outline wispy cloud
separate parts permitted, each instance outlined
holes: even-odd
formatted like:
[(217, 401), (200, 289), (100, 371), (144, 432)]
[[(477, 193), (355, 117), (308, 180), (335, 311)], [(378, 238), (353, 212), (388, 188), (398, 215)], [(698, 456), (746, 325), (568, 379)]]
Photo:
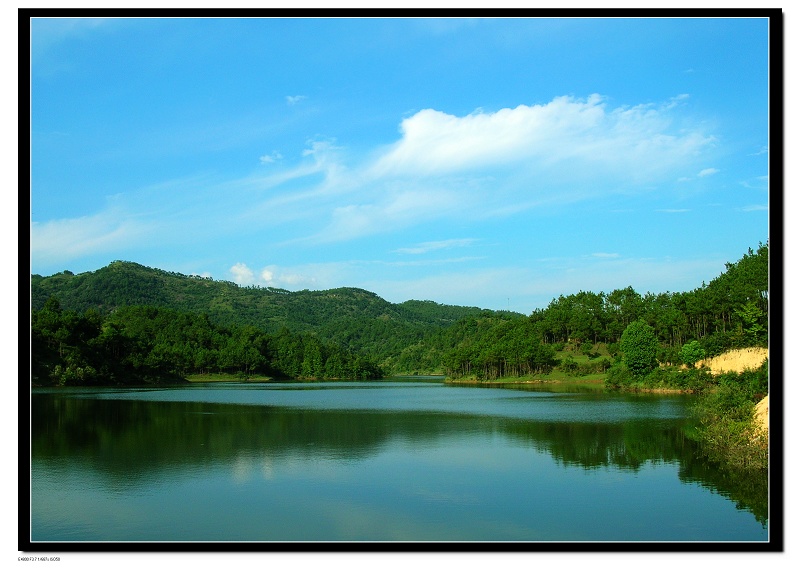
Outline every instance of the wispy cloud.
[[(106, 212), (91, 219), (66, 219), (32, 227), (33, 256), (65, 259), (60, 250), (71, 250), (74, 257), (112, 242), (127, 246), (176, 243), (179, 238), (191, 240), (260, 231), (272, 246), (314, 246), (359, 239), (447, 219), (476, 222), (513, 216), (529, 209), (601, 196), (610, 192), (639, 191), (671, 178), (674, 171), (698, 172), (698, 162), (715, 145), (715, 138), (698, 128), (673, 126), (671, 116), (676, 98), (663, 104), (609, 108), (604, 98), (595, 94), (585, 99), (559, 97), (546, 104), (502, 109), (495, 112), (479, 112), (459, 117), (431, 109), (420, 111), (402, 120), (398, 142), (369, 152), (362, 161), (353, 161), (348, 149), (331, 138), (310, 138), (297, 162), (275, 151), (260, 157), (261, 164), (272, 164), (270, 176), (260, 173), (232, 180), (204, 180), (202, 185), (179, 182), (156, 201), (150, 189), (127, 196), (127, 214)], [(470, 238), (424, 242), (394, 250), (400, 254), (417, 255), (474, 244)], [(238, 266), (232, 273), (237, 282), (269, 281)], [(160, 226), (145, 232), (141, 226), (146, 220), (169, 219)], [(137, 203), (158, 203), (158, 215)], [(272, 276), (275, 283), (289, 282), (278, 275)]]
[(35, 62), (54, 46), (71, 38), (80, 37), (110, 23), (115, 23), (119, 20), (115, 18), (81, 18), (32, 18), (30, 22), (31, 30), (31, 58)]
[(433, 241), (421, 243), (413, 247), (401, 248), (396, 250), (395, 252), (406, 254), (414, 254), (412, 255), (423, 254), (437, 250), (468, 246), (474, 243), (477, 239), (466, 238), (464, 239), (451, 239), (439, 241)]
[(278, 151), (274, 151), (270, 154), (262, 155), (259, 159), (260, 163), (266, 164), (273, 163), (284, 158)]
[(668, 110), (676, 107), (680, 105), (685, 103), (691, 96), (687, 94), (680, 94), (670, 99), (668, 103), (663, 106), (663, 110)]
[(639, 292), (662, 292), (693, 289), (710, 274), (717, 274), (724, 266), (724, 259), (712, 258), (678, 260), (669, 258), (599, 258), (587, 261), (585, 257), (551, 259), (533, 266), (501, 267), (470, 266), (411, 279), (364, 280), (359, 285), (372, 290), (381, 290), (385, 298), (396, 303), (409, 299), (427, 299), (452, 304), (506, 307), (524, 313), (530, 313), (534, 308), (543, 307), (560, 294), (576, 293), (581, 290), (609, 292), (631, 286)]
[(658, 212), (671, 214), (684, 213), (688, 212), (691, 210), (689, 209), (657, 209), (656, 211)]
[(463, 207), (463, 197), (454, 192), (445, 189), (414, 187), (405, 187), (395, 190), (384, 190), (374, 195), (361, 195), (362, 202), (336, 206), (330, 212), (329, 220), (320, 231), (305, 240), (310, 244), (348, 240), (376, 234), (399, 231), (412, 225), (432, 221), (458, 212)]
[(660, 105), (651, 104), (611, 108), (599, 94), (583, 99), (559, 97), (544, 105), (522, 105), (489, 113), (478, 111), (461, 117), (428, 108), (401, 120), (399, 141), (373, 153), (371, 159), (348, 169), (338, 163), (338, 147), (329, 141), (312, 141), (305, 153), (326, 162), (326, 187), (350, 194), (349, 203), (339, 203), (328, 211), (328, 222), (308, 242), (347, 240), (443, 218), (507, 216), (555, 202), (565, 203), (595, 197), (610, 191), (636, 191), (670, 177), (673, 171), (697, 167), (695, 162), (716, 145), (716, 138), (698, 128), (674, 127), (671, 115), (677, 103), (687, 99), (682, 94)]
[(292, 96), (286, 96), (286, 100), (287, 104), (291, 106), (297, 104), (302, 101), (307, 99), (308, 97), (304, 95), (296, 95)]
[(741, 185), (749, 189), (767, 190), (769, 187), (769, 176), (759, 176), (757, 177), (742, 181)]
[(152, 226), (127, 214), (124, 210), (114, 207), (92, 216), (54, 220), (43, 222), (30, 222), (30, 256), (40, 263), (63, 262), (99, 253), (114, 251), (122, 254), (138, 243), (150, 233)]
[(615, 253), (595, 252), (597, 253), (592, 253), (591, 257), (592, 256), (598, 258), (606, 259), (617, 258), (620, 256), (619, 253)]
[(383, 261), (375, 263), (393, 267), (410, 267), (414, 266), (421, 267), (437, 266), (449, 264), (460, 264), (484, 260), (488, 257), (482, 256), (464, 256), (460, 257), (436, 258), (424, 258), (417, 260), (393, 261), (387, 262)]
[(698, 178), (702, 178), (717, 174), (720, 170), (716, 168), (710, 167), (701, 170), (694, 176), (683, 176), (678, 178), (676, 182), (683, 183), (690, 182)]

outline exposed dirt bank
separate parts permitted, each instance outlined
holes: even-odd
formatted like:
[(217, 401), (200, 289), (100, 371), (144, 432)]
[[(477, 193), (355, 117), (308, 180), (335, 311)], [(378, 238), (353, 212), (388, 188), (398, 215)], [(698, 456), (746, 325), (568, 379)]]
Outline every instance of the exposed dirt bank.
[(712, 358), (702, 360), (697, 363), (697, 366), (705, 366), (709, 368), (711, 373), (715, 375), (731, 371), (739, 373), (747, 369), (755, 369), (759, 367), (768, 356), (768, 349), (757, 347), (752, 348), (733, 350)]
[(769, 395), (767, 395), (756, 405), (754, 413), (754, 422), (757, 428), (761, 429), (763, 432), (768, 434), (769, 430)]
[[(758, 368), (768, 357), (768, 348), (749, 348), (730, 351), (713, 358), (700, 361), (697, 365), (704, 365), (710, 368), (712, 374), (719, 374), (732, 371), (739, 373), (745, 370)], [(765, 434), (769, 434), (769, 397), (768, 395), (756, 405), (753, 420), (755, 427)]]

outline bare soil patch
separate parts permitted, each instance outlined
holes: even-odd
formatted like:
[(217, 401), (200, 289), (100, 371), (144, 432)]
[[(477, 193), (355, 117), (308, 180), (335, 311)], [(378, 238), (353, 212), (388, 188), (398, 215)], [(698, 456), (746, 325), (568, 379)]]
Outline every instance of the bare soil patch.
[(759, 367), (768, 356), (768, 349), (757, 347), (753, 348), (740, 349), (727, 352), (715, 357), (699, 361), (697, 366), (705, 366), (709, 368), (712, 374), (716, 375), (728, 372), (735, 372), (739, 373), (747, 369), (755, 369)]
[(767, 395), (756, 405), (754, 413), (754, 423), (758, 429), (767, 434), (769, 430), (769, 395)]

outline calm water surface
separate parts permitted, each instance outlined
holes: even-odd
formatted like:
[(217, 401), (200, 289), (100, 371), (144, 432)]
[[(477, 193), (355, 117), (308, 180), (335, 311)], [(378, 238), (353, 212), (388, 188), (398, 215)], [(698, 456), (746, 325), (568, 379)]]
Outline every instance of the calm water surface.
[(687, 398), (678, 396), (623, 395), (589, 391), (553, 392), (542, 389), (482, 388), (447, 385), (436, 380), (309, 384), (221, 384), (149, 389), (40, 389), (32, 397), (31, 537), (33, 541), (720, 541), (767, 541), (766, 487), (729, 479), (698, 457), (695, 446), (683, 435)]

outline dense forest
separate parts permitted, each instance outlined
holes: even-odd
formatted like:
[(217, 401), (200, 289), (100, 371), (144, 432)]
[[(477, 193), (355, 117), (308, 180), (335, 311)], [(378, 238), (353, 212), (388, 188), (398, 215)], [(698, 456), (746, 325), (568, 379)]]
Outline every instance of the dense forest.
[(177, 274), (118, 260), (99, 270), (76, 275), (68, 271), (48, 277), (31, 276), (32, 375), (37, 384), (79, 384), (177, 380), (188, 374), (215, 372), (313, 378), (375, 378), (389, 374), (444, 373), (452, 377), (472, 376), (489, 379), (546, 373), (556, 366), (574, 370), (576, 363), (556, 356), (566, 350), (589, 357), (585, 371), (605, 372), (621, 359), (625, 333), (634, 323), (653, 336), (652, 363), (681, 364), (733, 348), (767, 344), (769, 300), (769, 244), (760, 244), (707, 284), (689, 292), (640, 293), (629, 287), (606, 293), (584, 292), (559, 297), (529, 315), (413, 300), (394, 305), (367, 291), (354, 288), (293, 292), (272, 288), (240, 287), (233, 283)]
[(422, 347), (433, 334), (470, 315), (503, 313), (472, 307), (448, 306), (429, 301), (412, 300), (397, 304), (389, 303), (371, 292), (355, 288), (291, 292), (278, 288), (244, 287), (225, 281), (218, 281), (145, 267), (131, 262), (116, 261), (101, 269), (76, 275), (68, 271), (47, 277), (36, 275), (31, 276), (31, 303), (34, 312), (43, 308), (51, 297), (57, 299), (62, 309), (82, 313), (92, 309), (105, 316), (122, 307), (144, 305), (206, 315), (211, 323), (227, 327), (251, 326), (272, 335), (282, 330), (317, 337), (323, 344), (336, 346), (341, 350), (362, 354), (379, 363), (390, 372), (396, 373), (417, 370), (430, 372), (440, 366), (440, 354), (426, 359)]
[(162, 383), (177, 382), (188, 374), (223, 373), (235, 374), (245, 378), (257, 374), (281, 378), (324, 378), (373, 379), (383, 377), (383, 371), (375, 364), (362, 356), (323, 342), (309, 334), (290, 332), (285, 328), (272, 335), (249, 325), (228, 327), (212, 323), (206, 315), (150, 306), (124, 306), (105, 316), (93, 308), (81, 313), (63, 310), (54, 296), (41, 309), (33, 312), (32, 327), (32, 380), (34, 384), (52, 384), (69, 385)]
[[(569, 361), (554, 359), (554, 354), (566, 350), (597, 358), (600, 344), (611, 357), (621, 355), (620, 343), (627, 328), (638, 321), (650, 328), (655, 340), (655, 360), (660, 363), (678, 365), (719, 354), (729, 349), (767, 344), (769, 285), (769, 253), (767, 244), (761, 244), (756, 251), (750, 250), (737, 262), (725, 264), (726, 270), (709, 283), (689, 292), (640, 294), (630, 287), (606, 293), (581, 292), (553, 299), (546, 308), (534, 311), (528, 318), (511, 318), (494, 315), (472, 316), (438, 334), (447, 346), (441, 360), (446, 373), (451, 376), (476, 375), (490, 378), (525, 375), (545, 371), (557, 364), (570, 365)], [(612, 359), (599, 360), (586, 371), (603, 372), (611, 366)], [(696, 349), (697, 356), (692, 361), (687, 359), (688, 345)]]

